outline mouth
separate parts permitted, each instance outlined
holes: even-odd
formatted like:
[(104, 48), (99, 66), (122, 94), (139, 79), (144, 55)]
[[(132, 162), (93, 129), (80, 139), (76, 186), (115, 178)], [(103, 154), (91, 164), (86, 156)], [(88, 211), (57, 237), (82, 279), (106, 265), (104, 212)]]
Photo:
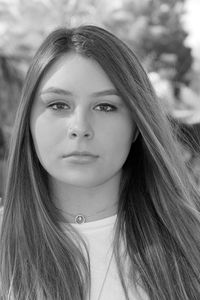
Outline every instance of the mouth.
[(68, 154), (63, 156), (64, 158), (71, 157), (89, 157), (98, 158), (98, 155), (95, 155), (89, 152), (85, 151), (76, 151), (72, 152)]
[(97, 155), (91, 154), (93, 153), (82, 151), (84, 152), (75, 151), (63, 156), (63, 158), (67, 160), (69, 163), (76, 164), (86, 164), (93, 163), (97, 160), (99, 156)]

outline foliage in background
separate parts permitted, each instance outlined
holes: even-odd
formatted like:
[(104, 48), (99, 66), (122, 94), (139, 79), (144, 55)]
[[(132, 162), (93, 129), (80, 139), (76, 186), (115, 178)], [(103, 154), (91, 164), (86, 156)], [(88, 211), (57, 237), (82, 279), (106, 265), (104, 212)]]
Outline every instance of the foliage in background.
[(123, 21), (116, 18), (115, 23), (111, 18), (106, 22), (112, 30), (117, 33), (120, 32), (121, 36), (135, 49), (149, 72), (162, 72), (163, 75), (173, 83), (176, 96), (178, 93), (178, 87), (182, 84), (188, 84), (190, 81), (190, 72), (192, 64), (192, 60), (191, 49), (184, 44), (187, 34), (183, 28), (181, 20), (184, 12), (183, 0), (161, 0), (138, 1), (126, 1), (122, 11), (118, 13), (123, 13)]

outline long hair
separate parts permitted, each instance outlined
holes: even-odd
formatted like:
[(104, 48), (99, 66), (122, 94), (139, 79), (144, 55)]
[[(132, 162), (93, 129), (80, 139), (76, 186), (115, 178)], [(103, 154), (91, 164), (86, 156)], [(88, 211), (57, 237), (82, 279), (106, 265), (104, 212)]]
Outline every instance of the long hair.
[[(48, 69), (59, 57), (69, 52), (74, 52), (97, 61), (109, 77), (130, 110), (140, 133), (130, 150), (128, 157), (123, 167), (120, 189), (116, 228), (113, 247), (121, 282), (127, 299), (129, 298), (125, 271), (131, 285), (141, 285), (151, 300), (189, 300), (198, 299), (200, 294), (200, 232), (199, 195), (189, 176), (182, 159), (173, 129), (154, 93), (146, 73), (134, 53), (119, 39), (104, 29), (89, 25), (70, 29), (62, 28), (56, 30), (47, 37), (38, 50), (28, 71), (14, 127), (10, 149), (7, 181), (4, 202), (4, 214), (2, 224), (0, 247), (0, 274), (2, 299), (29, 300), (61, 300), (66, 299), (85, 300), (90, 291), (91, 284), (89, 255), (85, 243), (69, 223), (64, 232), (60, 224), (61, 216), (52, 201), (48, 183), (48, 176), (37, 158), (30, 131), (30, 112), (39, 83)], [(124, 270), (122, 257), (128, 259), (128, 271)], [(124, 244), (124, 252), (120, 252)]]

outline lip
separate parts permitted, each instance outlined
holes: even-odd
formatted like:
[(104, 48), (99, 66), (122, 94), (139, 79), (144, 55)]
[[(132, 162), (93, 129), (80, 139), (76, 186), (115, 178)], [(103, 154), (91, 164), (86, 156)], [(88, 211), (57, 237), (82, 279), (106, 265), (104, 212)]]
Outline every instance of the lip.
[(83, 164), (81, 165), (93, 163), (97, 160), (99, 156), (86, 151), (75, 151), (63, 156), (63, 158), (67, 160), (69, 163), (76, 164)]
[(72, 152), (63, 156), (64, 158), (71, 157), (80, 157), (78, 158), (85, 157), (98, 158), (98, 155), (95, 155), (89, 152), (85, 151), (75, 151), (73, 152)]

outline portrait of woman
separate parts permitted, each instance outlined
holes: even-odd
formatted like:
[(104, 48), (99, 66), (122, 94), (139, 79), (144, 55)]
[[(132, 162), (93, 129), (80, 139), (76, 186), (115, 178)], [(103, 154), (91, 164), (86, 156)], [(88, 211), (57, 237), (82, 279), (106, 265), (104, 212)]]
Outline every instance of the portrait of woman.
[(0, 260), (1, 299), (10, 300), (179, 300), (197, 300), (200, 296), (200, 230), (199, 193), (186, 170), (173, 126), (156, 96), (146, 73), (133, 51), (120, 39), (105, 29), (92, 25), (85, 25), (74, 28), (58, 28), (49, 34), (36, 53), (27, 74), (15, 122), (10, 148), (5, 195), (3, 199), (3, 214), (1, 223)]

